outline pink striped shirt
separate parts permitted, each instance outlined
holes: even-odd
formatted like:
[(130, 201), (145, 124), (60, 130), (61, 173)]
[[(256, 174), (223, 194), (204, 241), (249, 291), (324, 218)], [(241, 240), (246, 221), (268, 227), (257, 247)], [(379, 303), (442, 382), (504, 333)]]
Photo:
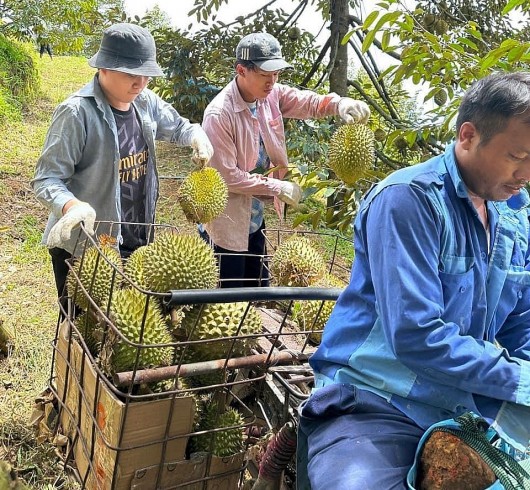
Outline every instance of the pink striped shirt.
[(272, 174), (274, 178), (282, 178), (288, 163), (283, 118), (295, 118), (300, 119), (319, 118), (337, 114), (340, 97), (336, 94), (320, 95), (308, 90), (301, 90), (280, 84), (275, 84), (271, 93), (266, 98), (257, 100), (256, 118), (252, 115), (248, 106), (241, 96), (235, 78), (215, 97), (205, 110), (202, 126), (214, 147), (214, 154), (209, 164), (220, 172), (228, 185), (229, 193), (227, 206), (224, 214), (204, 227), (215, 244), (226, 249), (236, 251), (247, 251), (248, 243), (252, 196), (269, 196), (274, 199), (275, 208), (280, 216), (282, 203), (275, 197), (281, 192), (277, 181), (258, 174), (249, 174), (255, 167), (258, 158), (260, 133), (272, 167), (281, 167)]

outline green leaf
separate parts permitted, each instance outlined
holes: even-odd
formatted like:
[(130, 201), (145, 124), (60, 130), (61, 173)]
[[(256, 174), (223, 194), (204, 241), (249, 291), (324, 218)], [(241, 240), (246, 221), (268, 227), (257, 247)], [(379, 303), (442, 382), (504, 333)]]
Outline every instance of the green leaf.
[(503, 16), (507, 14), (516, 8), (525, 4), (527, 0), (509, 0), (505, 7), (503, 8), (502, 12)]
[(347, 44), (352, 35), (355, 33), (355, 30), (351, 30), (353, 31), (350, 31), (345, 35), (341, 41), (341, 45), (343, 45)]
[(391, 36), (389, 31), (384, 31), (383, 34), (382, 39), (382, 43), (381, 41), (383, 51), (387, 51), (388, 49), (389, 43), (390, 45)]
[(373, 30), (368, 32), (362, 44), (362, 53), (366, 53), (372, 44), (376, 34), (376, 30)]
[(367, 17), (364, 22), (362, 26), (363, 31), (364, 30), (368, 30), (370, 26), (375, 20), (379, 15), (380, 12), (378, 11), (372, 11)]
[(378, 32), (384, 24), (389, 23), (387, 24), (391, 25), (403, 14), (399, 11), (394, 11), (392, 12), (388, 12), (386, 13), (379, 19), (374, 28), (374, 30)]
[(311, 221), (313, 229), (317, 229), (320, 223), (321, 215), (321, 211), (317, 211), (312, 215), (311, 220)]
[(474, 51), (478, 51), (476, 50), (478, 49), (476, 43), (471, 40), (467, 38), (461, 37), (459, 37), (458, 40), (460, 43), (470, 48)]

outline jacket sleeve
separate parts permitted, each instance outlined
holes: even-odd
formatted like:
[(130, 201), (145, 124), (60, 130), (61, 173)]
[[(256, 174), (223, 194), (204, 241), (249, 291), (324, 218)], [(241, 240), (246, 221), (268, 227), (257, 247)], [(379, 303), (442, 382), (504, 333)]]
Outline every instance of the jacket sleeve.
[(278, 83), (280, 109), (284, 117), (288, 118), (303, 119), (322, 118), (338, 114), (338, 104), (341, 98), (338, 94), (332, 93), (325, 95), (320, 95), (314, 92), (307, 90), (301, 90)]
[(174, 143), (180, 146), (190, 146), (196, 134), (204, 131), (198, 123), (192, 123), (187, 119), (181, 116), (175, 108), (170, 104), (166, 102), (154, 93), (150, 91), (146, 94), (149, 98), (150, 104), (152, 108), (152, 116), (157, 125), (155, 139)]
[[(230, 192), (241, 194), (254, 195), (266, 195), (275, 196), (279, 194), (280, 190), (280, 185), (278, 180), (265, 177), (261, 175), (251, 173), (241, 169), (238, 165), (238, 152), (235, 139), (235, 128), (232, 127), (232, 121), (223, 112), (211, 110), (205, 114), (202, 125), (214, 149), (214, 154), (208, 165), (215, 168), (219, 171), (226, 182)], [(246, 154), (243, 158), (250, 158)], [(249, 137), (252, 135), (245, 135)]]
[(62, 217), (62, 211), (64, 204), (75, 197), (67, 188), (65, 183), (74, 174), (76, 165), (80, 160), (86, 138), (86, 130), (82, 119), (79, 115), (75, 106), (61, 104), (56, 109), (46, 136), (42, 152), (37, 162), (35, 173), (31, 184), (38, 200), (58, 218)]
[[(364, 244), (372, 273), (373, 286), (383, 330), (392, 350), (402, 363), (425, 378), (474, 394), (530, 405), (530, 382), (523, 374), (530, 372), (528, 361), (510, 356), (506, 349), (484, 339), (485, 326), (476, 324), (473, 313), (471, 269), (468, 273), (447, 273), (444, 279), (440, 270), (440, 251), (441, 221), (426, 195), (412, 186), (395, 185), (384, 190), (372, 202), (365, 221), (367, 239)], [(528, 327), (524, 336), (528, 342)]]

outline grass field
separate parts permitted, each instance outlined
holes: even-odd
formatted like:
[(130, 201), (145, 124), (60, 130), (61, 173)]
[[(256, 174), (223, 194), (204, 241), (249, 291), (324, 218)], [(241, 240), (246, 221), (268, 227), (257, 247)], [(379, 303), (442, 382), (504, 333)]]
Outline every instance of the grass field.
[[(47, 443), (38, 443), (30, 423), (35, 398), (47, 387), (51, 373), (51, 343), (54, 338), (57, 320), (56, 296), (50, 260), (46, 248), (39, 243), (48, 213), (36, 200), (29, 186), (53, 111), (57, 104), (92, 78), (95, 70), (89, 67), (85, 59), (69, 57), (54, 57), (53, 61), (45, 58), (37, 61), (42, 77), (42, 95), (33, 107), (28, 108), (22, 121), (3, 126), (0, 145), (0, 322), (15, 335), (9, 355), (0, 359), (0, 460), (9, 461), (22, 479), (34, 489), (77, 488), (76, 484), (65, 477), (54, 453), (54, 446)], [(177, 188), (178, 180), (164, 177), (161, 182), (161, 195), (158, 220), (191, 228), (184, 219), (173, 195)], [(158, 149), (162, 175), (166, 177), (184, 176), (189, 170), (190, 164), (187, 149), (176, 150), (174, 146), (161, 144)]]

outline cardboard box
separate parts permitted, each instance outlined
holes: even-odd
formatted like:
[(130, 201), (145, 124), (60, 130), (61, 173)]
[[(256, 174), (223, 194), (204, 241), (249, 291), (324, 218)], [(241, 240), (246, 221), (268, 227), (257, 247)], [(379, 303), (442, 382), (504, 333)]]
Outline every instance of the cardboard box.
[[(217, 457), (203, 452), (192, 454), (189, 460), (185, 460), (174, 463), (167, 463), (161, 469), (158, 488), (174, 488), (185, 483), (197, 481), (181, 487), (187, 490), (231, 490), (239, 488), (239, 482), (242, 472), (246, 469), (245, 453), (241, 453), (228, 457)], [(131, 486), (131, 490), (152, 490), (160, 469), (159, 465), (136, 471)]]
[[(57, 392), (62, 406), (60, 421), (63, 431), (73, 444), (73, 454), (80, 477), (86, 488), (92, 490), (129, 490), (137, 470), (166, 463), (184, 460), (188, 436), (192, 429), (195, 411), (195, 403), (192, 396), (142, 401), (131, 401), (127, 404), (118, 397), (102, 377), (98, 375), (94, 366), (77, 341), (68, 337), (68, 319), (61, 327), (55, 348), (55, 367)], [(143, 480), (151, 489), (155, 488), (157, 473), (149, 480)], [(164, 437), (168, 428), (168, 438)]]

